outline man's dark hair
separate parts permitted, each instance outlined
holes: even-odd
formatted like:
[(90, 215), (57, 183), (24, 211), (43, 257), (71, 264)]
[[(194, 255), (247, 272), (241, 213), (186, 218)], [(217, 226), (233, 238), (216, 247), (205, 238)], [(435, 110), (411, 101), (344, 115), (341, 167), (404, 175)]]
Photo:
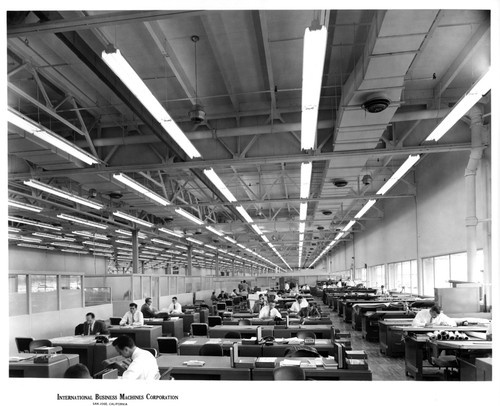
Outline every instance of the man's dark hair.
[(297, 298), (297, 300), (301, 300), (303, 297), (300, 295), (298, 295)]
[(178, 300), (176, 296), (172, 297), (172, 300), (175, 300), (173, 299)]
[(135, 347), (135, 343), (133, 339), (129, 336), (125, 335), (121, 335), (116, 338), (113, 342), (113, 346), (117, 347), (118, 349), (122, 350), (126, 347), (132, 348)]
[(147, 297), (146, 299), (145, 297), (145, 302), (152, 301), (152, 298), (151, 297)]
[(86, 316), (90, 316), (93, 318), (91, 319), (95, 319), (95, 314), (91, 312), (90, 312), (86, 314)]
[(72, 378), (91, 379), (92, 377), (88, 369), (84, 364), (78, 363), (77, 364), (70, 366), (65, 372), (63, 377), (66, 378)]
[(138, 307), (136, 303), (131, 303), (130, 302), (129, 307), (133, 307), (137, 308)]
[(434, 305), (428, 310), (431, 311), (432, 311), (436, 313), (436, 314), (440, 314), (441, 311), (439, 307), (440, 306)]

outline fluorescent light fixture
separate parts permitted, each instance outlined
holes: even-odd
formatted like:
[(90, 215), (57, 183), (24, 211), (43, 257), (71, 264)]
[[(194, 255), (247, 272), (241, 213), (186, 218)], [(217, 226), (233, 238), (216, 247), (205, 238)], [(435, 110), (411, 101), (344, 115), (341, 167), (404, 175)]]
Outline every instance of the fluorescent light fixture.
[(199, 240), (189, 237), (187, 237), (186, 240), (192, 242), (196, 244), (203, 245), (203, 242)]
[(299, 225), (299, 233), (303, 234), (305, 231), (305, 222), (300, 222)]
[(89, 252), (87, 251), (83, 251), (71, 249), (61, 249), (61, 251), (65, 252), (78, 254), (85, 255), (89, 254)]
[(38, 237), (39, 237), (52, 239), (62, 241), (66, 241), (71, 242), (75, 241), (75, 238), (63, 237), (63, 236), (46, 233), (39, 232), (35, 232), (31, 234)]
[(93, 222), (88, 220), (73, 216), (65, 214), (60, 214), (56, 217), (63, 219), (77, 223), (92, 227), (103, 229), (107, 229), (107, 227), (109, 226), (98, 223)]
[(36, 221), (22, 218), (13, 216), (8, 216), (8, 221), (10, 221), (25, 224), (39, 227), (53, 230), (58, 231), (62, 230), (62, 227), (56, 226), (52, 226), (52, 225)]
[[(148, 246), (147, 248), (148, 250), (159, 251), (164, 251), (165, 248), (161, 248), (153, 246)], [(167, 245), (171, 245), (170, 243)], [(152, 241), (154, 240), (153, 238)]]
[[(132, 232), (127, 230), (119, 229), (118, 229), (114, 231), (118, 232), (117, 233), (125, 235), (130, 237), (132, 236)], [(138, 234), (138, 238), (141, 239), (145, 239), (148, 237), (143, 233), (139, 232)]]
[(218, 249), (216, 247), (209, 244), (207, 244), (206, 243), (205, 248), (208, 248), (216, 250)]
[[(118, 239), (114, 242), (118, 243), (123, 244), (130, 246), (132, 246), (133, 243), (130, 241)], [(121, 247), (120, 249), (122, 249)]]
[(104, 61), (139, 100), (169, 134), (172, 138), (184, 151), (190, 158), (198, 158), (202, 156), (178, 126), (153, 94), (121, 54), (118, 49), (113, 52), (102, 51), (102, 58)]
[(245, 246), (239, 243), (236, 244), (236, 245), (241, 248), (243, 249), (247, 248)]
[(55, 248), (53, 247), (38, 245), (24, 243), (20, 243), (16, 246), (31, 248), (41, 249), (50, 250), (54, 250)]
[(311, 178), (312, 170), (312, 165), (311, 161), (306, 163), (302, 163), (301, 165), (301, 169), (300, 192), (300, 198), (302, 199), (306, 199), (309, 197), (310, 191)]
[(169, 229), (163, 228), (159, 228), (159, 231), (176, 237), (182, 238), (184, 235)]
[(72, 234), (74, 234), (89, 238), (97, 239), (102, 240), (108, 240), (108, 237), (105, 235), (96, 233), (92, 233), (87, 231), (80, 231), (76, 230), (78, 231), (72, 231)]
[(18, 233), (22, 230), (12, 227), (8, 227), (8, 232), (14, 232)]
[(267, 243), (269, 243), (269, 241), (268, 237), (262, 234), (261, 236), (262, 240), (263, 240)]
[(492, 77), (491, 70), (489, 69), (458, 102), (454, 106), (447, 116), (446, 116), (426, 139), (425, 141), (438, 141), (441, 137), (445, 135), (448, 130), (454, 126), (456, 122), (462, 118), (491, 88)]
[(88, 247), (89, 251), (92, 251), (96, 253), (97, 254), (95, 255), (104, 253), (111, 254), (115, 251), (111, 249), (102, 248), (98, 247)]
[(326, 51), (327, 33), (326, 27), (322, 26), (317, 29), (306, 28), (304, 36), (303, 68), (302, 75), (302, 97), (301, 142), (301, 150), (307, 150), (314, 148), (316, 136), (318, 110), (320, 97), (324, 63)]
[(253, 224), (251, 224), (252, 228), (258, 233), (256, 234), (262, 235), (263, 233), (258, 226), (259, 225)]
[(111, 244), (107, 244), (90, 241), (83, 241), (83, 244), (90, 245), (97, 247), (111, 248), (114, 246)]
[(341, 239), (344, 235), (346, 233), (342, 232), (339, 232), (335, 238), (334, 240), (337, 241)]
[(187, 250), (188, 248), (187, 246), (181, 245), (175, 245), (175, 247), (180, 249)]
[(224, 183), (212, 168), (208, 169), (205, 169), (203, 172), (210, 180), (221, 192), (226, 198), (229, 202), (236, 202), (237, 200)]
[(172, 203), (166, 199), (158, 194), (152, 191), (133, 179), (122, 173), (117, 174), (113, 174), (113, 178), (117, 180), (143, 195), (156, 202), (164, 206), (170, 205)]
[(362, 217), (376, 202), (376, 200), (374, 199), (370, 199), (364, 206), (354, 217), (354, 218), (358, 219)]
[(173, 244), (167, 241), (155, 238), (154, 238), (150, 240), (152, 241), (150, 242), (152, 242), (168, 246), (170, 246)]
[(21, 209), (39, 213), (40, 212), (43, 210), (42, 208), (32, 205), (20, 202), (19, 202), (9, 199), (8, 202), (8, 206), (19, 208)]
[(203, 225), (206, 223), (200, 219), (196, 217), (190, 213), (186, 211), (181, 208), (179, 208), (175, 209), (175, 213), (176, 212), (184, 217), (189, 220), (199, 225)]
[(222, 237), (223, 235), (224, 237), (224, 233), (211, 226), (207, 226), (206, 229), (217, 235)]
[(149, 222), (130, 215), (126, 213), (124, 213), (120, 211), (115, 211), (114, 210), (113, 215), (127, 220), (135, 223), (141, 225), (148, 227), (153, 227), (153, 224)]
[(351, 228), (355, 223), (356, 222), (352, 220), (342, 229), (342, 231), (346, 232), (350, 230)]
[(248, 213), (243, 207), (244, 206), (236, 206), (236, 209), (248, 223), (253, 223), (253, 220)]
[(82, 149), (69, 142), (65, 139), (49, 130), (32, 120), (11, 108), (9, 107), (7, 114), (7, 120), (16, 126), (63, 151), (76, 158), (90, 165), (100, 163), (97, 159)]
[(303, 202), (305, 203), (300, 203), (300, 206), (299, 219), (301, 222), (305, 221), (307, 217), (307, 202)]
[(32, 179), (22, 182), (26, 185), (31, 187), (60, 197), (92, 208), (94, 209), (101, 210), (104, 206), (101, 204), (79, 196), (73, 194), (51, 186)]
[(216, 255), (214, 254), (209, 252), (205, 252), (205, 255), (210, 257), (214, 257)]
[(80, 245), (74, 244), (70, 244), (62, 242), (53, 242), (49, 245), (60, 247), (70, 248), (77, 249), (83, 249), (84, 247)]
[(7, 239), (22, 241), (34, 243), (41, 243), (42, 241), (41, 239), (37, 238), (28, 237), (20, 235), (13, 234), (9, 234)]
[(228, 241), (234, 244), (237, 244), (237, 241), (234, 239), (228, 236), (223, 237)]
[(407, 173), (420, 158), (419, 154), (415, 155), (410, 155), (397, 171), (393, 174), (389, 180), (375, 193), (379, 195), (384, 195), (391, 187)]

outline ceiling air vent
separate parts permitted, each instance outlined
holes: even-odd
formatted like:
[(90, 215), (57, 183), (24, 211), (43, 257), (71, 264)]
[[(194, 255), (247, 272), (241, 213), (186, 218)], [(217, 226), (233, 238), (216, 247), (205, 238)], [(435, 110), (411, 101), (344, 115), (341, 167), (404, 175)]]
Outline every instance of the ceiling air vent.
[(349, 183), (344, 179), (333, 179), (333, 184), (337, 187), (344, 187)]
[(374, 98), (367, 101), (363, 104), (362, 103), (362, 108), (366, 111), (370, 113), (377, 113), (381, 112), (386, 109), (389, 105), (391, 101), (385, 98)]
[(323, 215), (327, 216), (332, 214), (332, 211), (328, 210), (323, 210), (322, 213)]
[(202, 109), (201, 105), (196, 104), (193, 108), (189, 113), (190, 120), (194, 123), (199, 123), (197, 124), (204, 122), (205, 120), (206, 115), (204, 110)]

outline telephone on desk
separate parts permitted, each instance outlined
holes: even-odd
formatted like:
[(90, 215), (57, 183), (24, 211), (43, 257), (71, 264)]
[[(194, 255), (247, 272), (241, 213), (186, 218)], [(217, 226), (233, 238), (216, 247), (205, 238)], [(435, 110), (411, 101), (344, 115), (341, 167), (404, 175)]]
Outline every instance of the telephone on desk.
[(95, 338), (96, 343), (102, 343), (106, 344), (109, 343), (109, 338), (107, 336), (103, 335), (97, 335)]
[(127, 369), (131, 362), (131, 360), (120, 355), (112, 358), (107, 359), (103, 362), (103, 366), (106, 368), (113, 368), (118, 370), (118, 374), (121, 376)]

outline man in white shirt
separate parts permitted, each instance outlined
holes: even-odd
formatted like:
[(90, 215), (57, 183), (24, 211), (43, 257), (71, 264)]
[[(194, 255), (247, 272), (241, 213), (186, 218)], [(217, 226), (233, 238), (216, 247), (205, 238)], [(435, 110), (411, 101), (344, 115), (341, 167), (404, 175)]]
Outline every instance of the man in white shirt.
[(168, 313), (171, 314), (181, 314), (182, 312), (182, 307), (180, 303), (178, 303), (177, 298), (176, 296), (172, 297), (172, 302), (169, 306), (167, 310)]
[(457, 326), (456, 322), (452, 319), (442, 313), (438, 306), (434, 305), (429, 309), (423, 309), (418, 312), (412, 322), (412, 327), (418, 327), (441, 326), (448, 326), (452, 327)]
[(160, 375), (156, 359), (150, 352), (136, 347), (135, 343), (131, 337), (123, 335), (118, 337), (113, 341), (113, 345), (117, 350), (120, 355), (126, 358), (130, 358), (131, 362), (126, 370), (123, 372), (122, 379), (139, 380), (159, 380)]
[(306, 308), (308, 307), (308, 303), (306, 299), (305, 300), (301, 295), (297, 296), (296, 300), (292, 305), (290, 308), (290, 312), (297, 313), (299, 313), (302, 308)]
[(354, 287), (355, 285), (355, 283), (349, 276), (346, 282), (346, 286), (350, 287)]
[(282, 317), (280, 313), (275, 307), (275, 302), (271, 301), (260, 310), (259, 315), (259, 319), (266, 319), (270, 318), (273, 319), (277, 318), (281, 319)]
[(138, 311), (137, 307), (138, 307), (136, 303), (130, 303), (129, 307), (129, 311), (125, 313), (119, 324), (122, 326), (124, 325), (137, 326), (143, 326), (144, 324), (144, 319), (143, 315), (141, 311)]

